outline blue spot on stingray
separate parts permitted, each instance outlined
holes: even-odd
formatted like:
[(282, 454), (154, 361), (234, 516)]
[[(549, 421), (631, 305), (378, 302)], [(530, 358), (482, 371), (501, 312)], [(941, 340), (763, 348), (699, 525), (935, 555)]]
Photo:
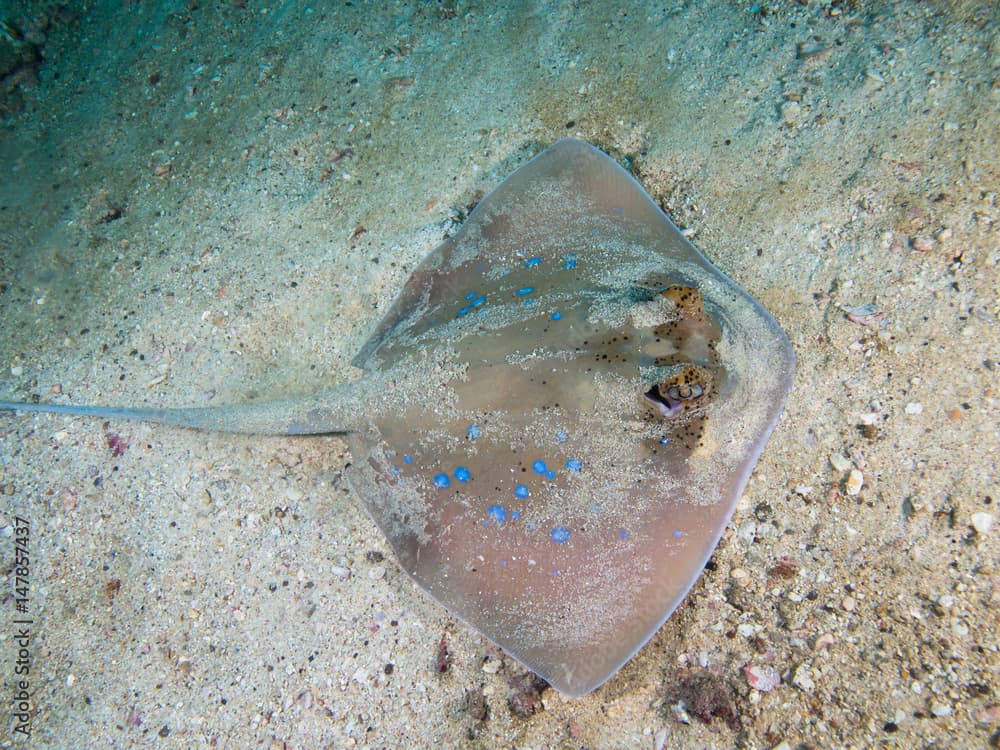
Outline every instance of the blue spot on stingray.
[(538, 266), (542, 262), (542, 258), (538, 257), (533, 257), (526, 260), (523, 266), (528, 269)]
[(565, 270), (571, 270), (577, 268), (577, 261), (575, 253), (570, 253), (565, 256), (564, 262), (562, 268)]
[(683, 535), (683, 533), (680, 529), (676, 529), (673, 533), (673, 537), (676, 539), (680, 539)]
[(506, 509), (501, 505), (495, 504), (488, 507), (487, 512), (491, 520), (493, 520), (496, 524), (501, 525), (505, 524), (507, 519), (507, 514)]
[(560, 312), (555, 312), (551, 314), (551, 320), (556, 321), (561, 320), (563, 316), (564, 315)]
[(621, 214), (623, 213), (623, 209), (620, 207), (616, 207), (614, 210), (615, 213), (620, 215)]
[(505, 560), (501, 560), (499, 563), (500, 567), (505, 568), (507, 564), (507, 561)]
[(545, 474), (546, 478), (550, 480), (554, 480), (556, 477), (556, 472), (552, 470), (547, 470)]
[(535, 287), (528, 286), (527, 287), (523, 287), (517, 290), (515, 293), (518, 296), (526, 296), (531, 294), (535, 291)]
[(534, 305), (536, 300), (531, 298), (523, 300), (523, 306), (529, 306)]
[(512, 511), (511, 514), (511, 519), (514, 520), (519, 520), (521, 516), (520, 512), (518, 511)]
[(408, 455), (403, 455), (403, 460), (405, 464), (412, 464), (413, 460), (412, 456)]
[(550, 533), (550, 537), (555, 543), (562, 544), (568, 542), (571, 533), (567, 527), (554, 527)]
[(515, 496), (519, 498), (526, 498), (530, 496), (530, 490), (525, 484), (519, 484), (515, 487), (514, 492)]
[(473, 291), (466, 294), (465, 297), (466, 300), (470, 300), (474, 299), (477, 295), (478, 294), (474, 291)]
[(546, 463), (542, 460), (538, 459), (533, 462), (532, 468), (536, 473), (541, 475), (545, 475), (547, 471)]
[(554, 569), (552, 572), (552, 576), (554, 577), (558, 577), (560, 575), (560, 571), (558, 569)]
[(450, 486), (450, 480), (447, 474), (439, 473), (435, 475), (433, 480), (435, 485), (439, 488), (446, 488)]
[(582, 469), (583, 463), (581, 459), (577, 458), (569, 458), (566, 462), (566, 468), (571, 471), (575, 471), (577, 472)]
[(619, 530), (619, 538), (622, 540), (626, 540), (630, 538), (630, 534), (625, 528)]
[(670, 440), (669, 438), (665, 436), (661, 436), (659, 443), (664, 446), (669, 444)]
[(461, 466), (457, 466), (453, 472), (455, 479), (463, 483), (467, 483), (471, 478), (471, 473), (468, 468)]
[(564, 444), (568, 439), (569, 435), (568, 431), (564, 430), (559, 430), (555, 436), (556, 442), (559, 444)]
[(458, 310), (456, 314), (456, 318), (461, 317), (465, 315), (469, 312), (469, 308), (468, 307), (464, 307), (459, 310)]
[(481, 435), (481, 429), (478, 424), (471, 424), (467, 429), (467, 438), (473, 441), (477, 440)]
[(482, 305), (486, 303), (487, 299), (485, 296), (478, 296), (471, 300), (470, 307), (477, 307)]

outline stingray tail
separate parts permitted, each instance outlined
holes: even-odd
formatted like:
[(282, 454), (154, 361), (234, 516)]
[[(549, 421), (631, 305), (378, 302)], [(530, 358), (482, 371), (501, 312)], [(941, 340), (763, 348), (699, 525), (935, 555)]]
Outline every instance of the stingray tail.
[(0, 410), (59, 414), (117, 420), (144, 421), (175, 425), (193, 429), (236, 433), (270, 435), (296, 435), (342, 433), (354, 431), (357, 422), (355, 381), (327, 392), (306, 397), (275, 401), (210, 407), (174, 408), (125, 408), (105, 406), (69, 405), (11, 402), (0, 401)]

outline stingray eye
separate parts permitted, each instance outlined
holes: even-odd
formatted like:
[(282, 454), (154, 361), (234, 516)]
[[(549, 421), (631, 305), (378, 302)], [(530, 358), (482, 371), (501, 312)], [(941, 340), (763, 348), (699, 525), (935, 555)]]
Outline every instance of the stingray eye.
[(699, 383), (692, 384), (682, 383), (669, 385), (667, 389), (667, 397), (672, 400), (679, 401), (689, 401), (700, 397), (704, 392), (703, 388)]
[(682, 413), (683, 407), (678, 399), (672, 399), (669, 394), (669, 388), (665, 392), (662, 388), (663, 384), (655, 384), (641, 394), (641, 399), (645, 405), (660, 417), (666, 419), (675, 417)]
[(703, 368), (695, 366), (688, 366), (681, 371), (644, 391), (641, 395), (642, 402), (662, 419), (670, 419), (699, 411), (707, 401), (711, 391), (711, 374)]
[(674, 285), (661, 290), (661, 296), (673, 302), (679, 314), (685, 317), (700, 318), (704, 315), (704, 302), (701, 292), (695, 288), (681, 285)]

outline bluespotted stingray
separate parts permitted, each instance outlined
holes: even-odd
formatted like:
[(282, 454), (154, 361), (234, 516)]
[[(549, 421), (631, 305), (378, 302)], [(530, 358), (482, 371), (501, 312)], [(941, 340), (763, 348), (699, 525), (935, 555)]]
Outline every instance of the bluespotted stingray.
[(480, 202), (459, 232), (436, 248), (411, 275), (397, 300), (353, 361), (366, 375), (326, 392), (291, 400), (205, 408), (164, 409), (0, 403), (2, 409), (146, 420), (205, 430), (288, 435), (344, 433), (354, 458), (346, 472), (353, 490), (389, 541), (403, 570), (446, 608), (568, 696), (583, 695), (605, 682), (657, 631), (691, 588), (712, 553), (775, 423), (791, 385), (794, 359), (789, 340), (769, 313), (706, 260), (654, 203), (636, 180), (603, 152), (579, 140), (564, 139), (537, 155)]

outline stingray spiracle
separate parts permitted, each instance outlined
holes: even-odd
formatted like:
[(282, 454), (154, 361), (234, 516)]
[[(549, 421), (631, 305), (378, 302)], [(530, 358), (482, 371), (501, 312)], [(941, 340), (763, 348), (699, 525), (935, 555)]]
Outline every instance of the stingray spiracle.
[(708, 403), (712, 393), (712, 375), (704, 368), (694, 365), (686, 365), (676, 373), (659, 383), (654, 384), (641, 394), (641, 399), (660, 419), (672, 419), (697, 413)]

